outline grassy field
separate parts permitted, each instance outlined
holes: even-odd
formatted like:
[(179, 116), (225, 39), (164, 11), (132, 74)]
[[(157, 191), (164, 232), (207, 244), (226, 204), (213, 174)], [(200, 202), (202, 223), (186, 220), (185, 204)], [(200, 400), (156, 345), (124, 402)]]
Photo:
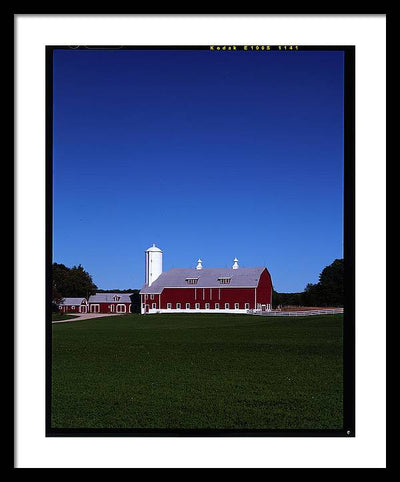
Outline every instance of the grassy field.
[(298, 318), (271, 318), (246, 315), (202, 314), (161, 314), (157, 315), (128, 315), (53, 325), (52, 402), (52, 428), (250, 429), (341, 429), (343, 424), (342, 343), (342, 315), (333, 315)]

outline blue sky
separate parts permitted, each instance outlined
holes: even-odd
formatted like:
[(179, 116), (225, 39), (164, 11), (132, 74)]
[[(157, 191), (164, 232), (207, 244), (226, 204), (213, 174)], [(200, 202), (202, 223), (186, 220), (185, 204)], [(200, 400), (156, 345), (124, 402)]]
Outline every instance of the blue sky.
[(301, 292), (308, 283), (316, 283), (323, 268), (343, 256), (343, 51), (285, 51), (133, 50), (54, 50), (53, 215), (53, 261), (70, 266), (82, 264), (100, 289), (140, 289), (144, 281), (144, 251), (154, 243), (163, 250), (164, 269), (194, 267), (199, 256), (203, 261), (203, 267), (230, 267), (237, 256), (240, 266), (266, 266), (271, 274), (275, 290), (282, 292)]

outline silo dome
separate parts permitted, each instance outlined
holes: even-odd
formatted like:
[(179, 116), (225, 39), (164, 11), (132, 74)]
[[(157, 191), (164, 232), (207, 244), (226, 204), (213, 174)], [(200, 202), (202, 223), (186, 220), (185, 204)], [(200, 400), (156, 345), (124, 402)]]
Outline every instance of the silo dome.
[(147, 249), (146, 252), (161, 252), (163, 251), (154, 245), (156, 244), (153, 244), (153, 246)]

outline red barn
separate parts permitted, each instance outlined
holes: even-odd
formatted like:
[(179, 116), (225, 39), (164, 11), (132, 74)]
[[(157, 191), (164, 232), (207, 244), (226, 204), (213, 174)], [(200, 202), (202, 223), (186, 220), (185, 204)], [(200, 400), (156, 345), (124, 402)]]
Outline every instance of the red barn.
[(270, 274), (265, 267), (239, 267), (236, 257), (232, 268), (203, 268), (200, 259), (196, 268), (190, 269), (171, 269), (166, 272), (162, 273), (162, 252), (154, 246), (146, 251), (146, 281), (141, 291), (141, 313), (188, 312), (205, 313), (227, 312), (232, 313), (245, 313), (250, 309), (271, 310), (272, 304), (272, 283)]
[(89, 313), (131, 313), (131, 297), (132, 293), (97, 293), (94, 295), (90, 296), (88, 301), (89, 309)]
[(58, 306), (60, 310), (60, 312), (65, 313), (87, 313), (88, 307), (88, 303), (86, 298), (76, 298), (70, 297), (68, 298), (63, 298)]

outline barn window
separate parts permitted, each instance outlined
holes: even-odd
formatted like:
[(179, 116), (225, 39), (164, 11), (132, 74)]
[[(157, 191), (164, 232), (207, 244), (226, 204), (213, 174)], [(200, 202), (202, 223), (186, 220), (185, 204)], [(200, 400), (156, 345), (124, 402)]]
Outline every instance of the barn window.
[(210, 307), (210, 304), (209, 303), (205, 303), (205, 308), (207, 311)]
[(231, 278), (229, 277), (221, 277), (219, 278), (218, 279), (219, 283), (222, 284), (230, 284)]
[(195, 309), (200, 309), (200, 303), (195, 303)]
[(235, 303), (235, 309), (239, 309), (239, 303)]
[(181, 309), (181, 303), (176, 303), (176, 309)]
[(215, 309), (219, 309), (219, 303), (215, 303)]
[(250, 304), (249, 303), (245, 303), (245, 309), (249, 309), (250, 308)]
[(229, 309), (229, 303), (225, 303), (225, 309)]
[(190, 309), (190, 303), (186, 303), (186, 309)]
[(167, 303), (167, 309), (171, 309), (172, 308), (172, 304), (171, 303)]
[(197, 284), (198, 280), (198, 278), (186, 278), (187, 285), (188, 284)]
[(152, 303), (152, 309), (156, 309), (156, 303)]
[(154, 294), (151, 294), (150, 297), (151, 300), (155, 299), (154, 298)]

